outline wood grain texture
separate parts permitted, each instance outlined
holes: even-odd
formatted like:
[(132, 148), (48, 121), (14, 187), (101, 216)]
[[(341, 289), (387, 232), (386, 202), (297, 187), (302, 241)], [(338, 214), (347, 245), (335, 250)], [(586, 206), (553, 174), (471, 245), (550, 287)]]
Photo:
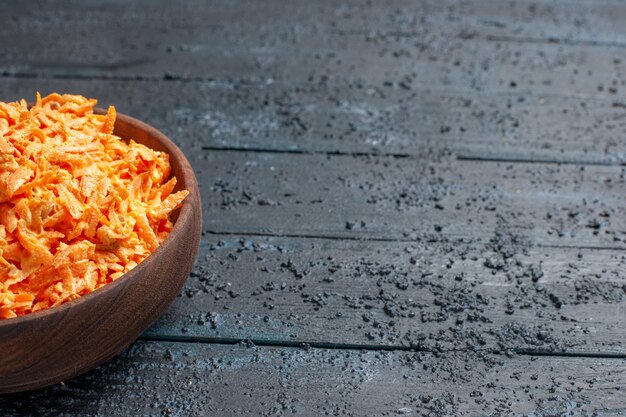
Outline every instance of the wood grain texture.
[[(560, 94), (624, 96), (622, 81), (626, 63), (622, 62), (623, 36), (618, 24), (624, 5), (613, 1), (594, 6), (567, 2), (536, 4), (530, 1), (501, 4), (492, 0), (469, 2), (420, 2), (396, 1), (381, 3), (291, 2), (288, 6), (279, 1), (261, 4), (244, 2), (208, 7), (202, 2), (169, 3), (165, 1), (111, 4), (72, 2), (64, 9), (44, 1), (37, 7), (26, 6), (10, 8), (0, 36), (4, 52), (0, 66), (6, 74), (70, 77), (100, 77), (136, 79), (241, 80), (260, 83), (281, 81), (301, 84), (312, 80), (330, 84), (345, 80), (376, 87), (406, 85), (449, 85), (477, 90), (534, 92)], [(70, 27), (66, 23), (69, 19), (80, 23)]]
[(281, 154), (267, 153), (209, 152), (191, 157), (200, 183), (205, 213), (204, 230), (216, 233), (254, 234), (415, 241), (441, 240), (488, 241), (498, 229), (505, 228), (535, 244), (554, 246), (572, 246), (624, 248), (625, 225), (624, 167), (562, 165), (537, 163), (521, 164), (449, 160), (445, 155), (426, 154), (420, 159), (370, 156)]
[[(261, 40), (271, 36), (285, 35), (294, 23), (303, 22), (305, 28), (331, 29), (363, 32), (372, 27), (398, 32), (399, 36), (410, 34), (422, 25), (436, 33), (458, 33), (459, 29), (474, 28), (477, 36), (510, 36), (521, 43), (530, 38), (549, 43), (561, 40), (573, 43), (605, 44), (612, 42), (618, 43), (626, 37), (626, 31), (620, 23), (624, 4), (618, 0), (600, 0), (592, 2), (576, 0), (547, 1), (515, 0), (504, 3), (497, 0), (456, 0), (443, 2), (432, 0), (416, 3), (409, 0), (391, 0), (367, 3), (351, 0), (339, 4), (329, 1), (309, 2), (298, 0), (285, 4), (277, 0), (266, 1), (263, 5), (254, 2), (242, 0), (230, 3), (215, 1), (209, 7), (201, 0), (180, 1), (178, 8), (163, 0), (152, 1), (142, 0), (127, 4), (101, 1), (65, 1), (63, 8), (50, 1), (38, 0), (33, 2), (37, 9), (23, 5), (13, 5), (6, 13), (10, 15), (0, 32), (4, 34), (30, 30), (40, 34), (47, 32), (53, 34), (72, 32), (73, 28), (63, 25), (63, 21), (74, 20), (81, 30), (98, 30), (117, 35), (108, 24), (115, 23), (116, 27), (134, 30), (136, 34), (142, 35), (155, 28), (203, 30), (217, 31), (229, 35), (221, 39), (222, 43), (233, 43), (239, 39), (253, 40), (259, 33), (265, 35)], [(448, 22), (447, 26), (433, 27), (439, 22)], [(131, 40), (121, 45), (128, 48)], [(145, 27), (142, 32), (137, 26)], [(160, 31), (163, 36), (168, 31)]]
[(626, 162), (626, 145), (620, 134), (625, 126), (623, 100), (616, 98), (572, 98), (550, 95), (533, 96), (518, 92), (499, 94), (443, 87), (413, 88), (358, 88), (348, 82), (332, 87), (311, 83), (300, 85), (276, 83), (270, 85), (168, 81), (148, 82), (97, 80), (65, 80), (0, 78), (0, 93), (5, 100), (32, 98), (37, 90), (43, 94), (58, 91), (77, 93), (98, 98), (103, 107), (113, 103), (121, 111), (151, 123), (165, 133), (186, 151), (199, 152), (203, 149), (252, 149), (295, 152), (400, 154), (420, 156), (432, 149), (443, 150), (462, 158), (522, 161), (561, 161), (567, 163), (617, 164)]
[(458, 353), (439, 355), (408, 352), (375, 352), (209, 345), (197, 344), (138, 342), (122, 356), (86, 375), (57, 386), (31, 393), (0, 397), (0, 409), (11, 416), (127, 416), (150, 415), (189, 416), (219, 415), (224, 416), (322, 415), (345, 416), (379, 415), (436, 416), (517, 415), (583, 415), (614, 416), (626, 412), (623, 390), (626, 379), (623, 361), (614, 359), (507, 356)]
[(272, 343), (282, 342), (371, 347), (410, 347), (431, 351), (469, 350), (480, 351), (540, 351), (594, 354), (603, 353), (626, 356), (625, 304), (626, 284), (623, 274), (626, 260), (622, 251), (530, 247), (511, 234), (501, 233), (487, 244), (469, 244), (461, 242), (384, 242), (264, 237), (208, 236), (203, 239), (197, 263), (181, 294), (162, 318), (144, 335), (153, 338), (179, 337), (186, 340), (247, 339)]
[(25, 316), (0, 321), (0, 383), (0, 393), (20, 391), (42, 387), (75, 376), (95, 367), (117, 354), (131, 343), (160, 316), (180, 290), (192, 267), (199, 243), (201, 224), (201, 211), (198, 187), (192, 168), (180, 150), (164, 136), (154, 129), (119, 113), (114, 132), (125, 139), (132, 138), (153, 148), (168, 153), (171, 158), (172, 173), (177, 177), (179, 189), (187, 189), (190, 193), (178, 211), (174, 227), (167, 238), (155, 251), (135, 268), (116, 281), (89, 294), (62, 305)]

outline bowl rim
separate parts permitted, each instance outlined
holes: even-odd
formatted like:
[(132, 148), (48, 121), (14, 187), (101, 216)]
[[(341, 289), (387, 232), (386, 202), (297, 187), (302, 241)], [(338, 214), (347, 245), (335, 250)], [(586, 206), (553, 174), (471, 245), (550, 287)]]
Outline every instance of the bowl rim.
[[(171, 231), (161, 244), (132, 270), (124, 274), (117, 279), (89, 293), (57, 306), (46, 308), (39, 311), (20, 316), (0, 320), (0, 329), (16, 326), (32, 321), (63, 313), (72, 308), (88, 302), (96, 297), (103, 295), (107, 292), (113, 292), (147, 268), (148, 264), (153, 262), (159, 255), (169, 247), (175, 244), (175, 237), (182, 234), (173, 232), (183, 228), (183, 224), (188, 222), (193, 217), (193, 206), (186, 198), (179, 209), (179, 213)], [(188, 197), (192, 197), (198, 187), (197, 180), (193, 174), (194, 170), (186, 157), (179, 147), (162, 132), (150, 125), (135, 118), (121, 113), (117, 113), (116, 124), (119, 119), (128, 124), (133, 125), (146, 132), (164, 146), (170, 157), (179, 161), (181, 168), (181, 174), (185, 179), (186, 187), (190, 193)], [(94, 107), (94, 114), (107, 114), (105, 109)], [(185, 175), (185, 171), (191, 172), (193, 175)], [(134, 138), (121, 138), (127, 140)]]

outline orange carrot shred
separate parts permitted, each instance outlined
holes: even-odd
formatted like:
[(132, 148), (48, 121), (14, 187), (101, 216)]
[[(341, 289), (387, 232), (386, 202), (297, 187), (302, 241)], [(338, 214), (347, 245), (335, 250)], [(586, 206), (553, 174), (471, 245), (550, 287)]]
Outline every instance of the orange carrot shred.
[(116, 117), (116, 110), (112, 105), (104, 116), (92, 113), (97, 101), (76, 95), (51, 94), (42, 98), (38, 92), (35, 105), (29, 109), (25, 100), (10, 103), (0, 102), (0, 319), (13, 318), (58, 305), (75, 299), (107, 284), (134, 268), (161, 244), (173, 227), (168, 215), (181, 205), (189, 191), (174, 192), (175, 178), (169, 178), (171, 170), (168, 155), (132, 141), (125, 142), (113, 134)]

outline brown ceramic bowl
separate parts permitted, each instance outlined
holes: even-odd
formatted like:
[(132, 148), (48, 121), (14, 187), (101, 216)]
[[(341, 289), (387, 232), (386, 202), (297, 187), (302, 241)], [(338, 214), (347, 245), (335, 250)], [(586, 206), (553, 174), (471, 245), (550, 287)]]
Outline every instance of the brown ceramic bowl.
[(16, 318), (0, 320), (0, 393), (9, 393), (39, 388), (71, 378), (94, 368), (113, 357), (130, 344), (161, 315), (179, 292), (191, 269), (197, 253), (201, 230), (201, 207), (199, 191), (193, 169), (179, 148), (164, 135), (155, 129), (133, 118), (118, 114), (114, 133), (123, 138), (131, 138), (151, 148), (169, 153), (172, 170), (178, 181), (177, 189), (186, 189), (190, 191), (181, 208), (173, 214), (174, 228), (160, 247), (135, 268), (117, 280), (91, 293), (65, 304), (28, 315)]

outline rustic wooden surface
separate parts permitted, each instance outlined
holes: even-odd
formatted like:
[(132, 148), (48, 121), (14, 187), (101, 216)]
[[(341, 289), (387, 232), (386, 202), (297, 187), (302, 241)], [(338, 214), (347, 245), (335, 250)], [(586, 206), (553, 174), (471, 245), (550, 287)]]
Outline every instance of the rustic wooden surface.
[(204, 223), (199, 259), (184, 289), (170, 310), (124, 355), (84, 376), (38, 392), (0, 397), (0, 410), (10, 415), (420, 415), (620, 415), (626, 413), (626, 275), (626, 185), (626, 86), (626, 5), (618, 0), (413, 1), (194, 1), (147, 1), (132, 2), (33, 2), (0, 6), (0, 90), (3, 101), (34, 96), (35, 92), (65, 91), (93, 96), (161, 129), (187, 153), (201, 185)]
[(29, 394), (16, 394), (3, 399), (3, 412), (9, 415), (101, 415), (105, 416), (170, 415), (268, 416), (285, 415), (508, 415), (514, 412), (532, 415), (556, 415), (564, 410), (578, 416), (587, 413), (603, 416), (624, 414), (623, 390), (619, 386), (626, 377), (624, 367), (615, 359), (507, 356), (466, 352), (442, 353), (319, 349), (292, 349), (276, 347), (158, 342), (138, 342), (124, 354), (93, 372), (58, 386)]

